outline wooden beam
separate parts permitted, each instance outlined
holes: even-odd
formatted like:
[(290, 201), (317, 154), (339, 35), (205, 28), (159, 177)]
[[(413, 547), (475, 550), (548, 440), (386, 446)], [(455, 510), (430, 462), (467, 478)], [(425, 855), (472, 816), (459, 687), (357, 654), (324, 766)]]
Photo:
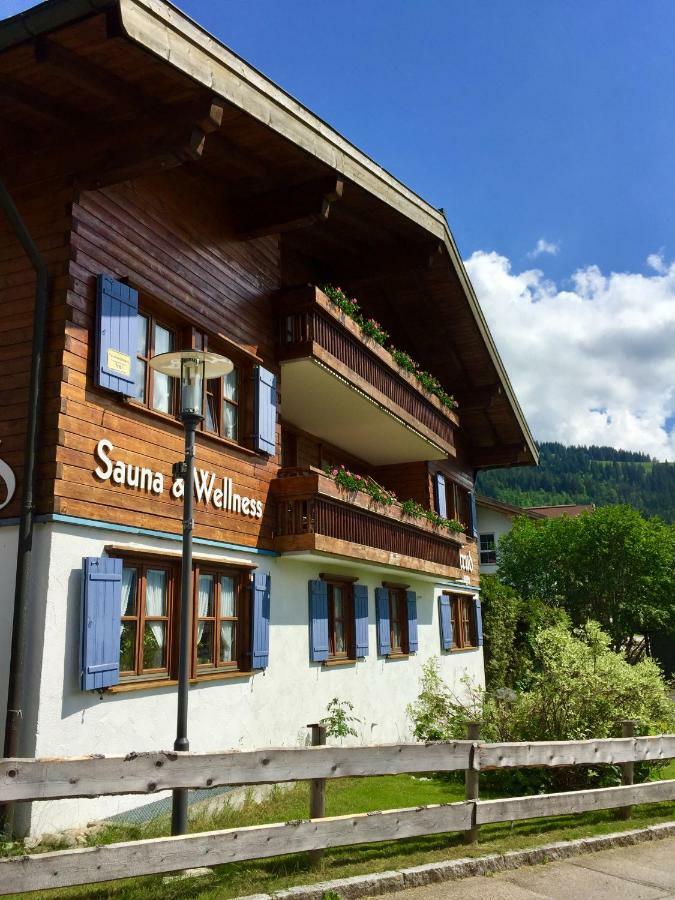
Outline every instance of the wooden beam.
[(240, 201), (233, 210), (233, 219), (237, 236), (241, 240), (247, 240), (266, 235), (304, 228), (324, 221), (328, 218), (332, 204), (342, 196), (345, 182), (338, 174), (328, 177), (311, 181), (269, 192)]
[(35, 41), (35, 56), (38, 63), (52, 65), (59, 75), (78, 87), (105, 100), (123, 103), (131, 110), (143, 110), (149, 107), (152, 101), (140, 90), (116, 75), (94, 64), (88, 60), (48, 38), (40, 37)]
[(401, 839), (422, 835), (467, 830), (471, 825), (473, 802), (456, 803), (298, 821), (128, 842), (74, 850), (17, 856), (0, 861), (0, 894), (4, 894), (108, 881), (141, 875), (175, 871), (202, 865), (217, 865), (326, 848)]
[(82, 110), (60, 99), (49, 96), (33, 87), (15, 80), (5, 75), (0, 75), (0, 96), (31, 114), (35, 114), (50, 124), (62, 127), (69, 121), (78, 121), (83, 115)]
[(473, 468), (485, 468), (512, 465), (526, 464), (530, 460), (526, 444), (510, 444), (484, 448), (475, 448), (468, 453), (468, 458)]
[(123, 756), (35, 759), (0, 759), (0, 803), (34, 799), (50, 799), (138, 793), (145, 794), (178, 787), (200, 789), (228, 785), (263, 784), (312, 779), (462, 770), (470, 764), (471, 741), (424, 744), (399, 744), (346, 747), (282, 748), (214, 753), (148, 752)]
[(484, 387), (468, 388), (455, 394), (457, 400), (459, 404), (460, 411), (465, 412), (471, 412), (489, 409), (502, 395), (502, 389), (500, 384), (494, 384)]
[(578, 765), (618, 764), (627, 762), (662, 761), (675, 758), (675, 735), (660, 735), (662, 736), (571, 741), (506, 743), (481, 743), (478, 752), (478, 764), (481, 771), (509, 767), (556, 767)]
[(29, 148), (17, 148), (12, 157), (2, 161), (4, 174), (26, 181), (33, 177), (37, 179), (53, 172), (66, 172), (76, 177), (81, 188), (94, 188), (114, 183), (154, 171), (175, 167), (187, 161), (199, 159), (203, 153), (207, 135), (218, 129), (222, 120), (223, 101), (216, 97), (207, 97), (201, 100), (166, 108), (158, 115), (145, 117), (124, 140), (120, 140), (120, 131), (125, 127), (122, 123), (112, 128), (91, 128), (70, 133), (57, 144), (51, 143), (41, 148), (37, 154), (31, 155)]
[(675, 780), (648, 782), (637, 785), (622, 786), (516, 798), (480, 801), (476, 805), (476, 824), (480, 825), (498, 822), (511, 821), (542, 817), (576, 814), (589, 811), (622, 807), (628, 805), (675, 800)]

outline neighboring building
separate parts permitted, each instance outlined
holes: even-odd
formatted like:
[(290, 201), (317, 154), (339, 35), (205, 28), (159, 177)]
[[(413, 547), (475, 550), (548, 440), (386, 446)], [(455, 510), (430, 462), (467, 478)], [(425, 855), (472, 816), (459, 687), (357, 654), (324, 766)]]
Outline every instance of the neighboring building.
[[(484, 680), (473, 479), (481, 468), (535, 463), (538, 454), (443, 216), (176, 9), (158, 0), (54, 0), (0, 24), (0, 117), (4, 125), (0, 174), (47, 266), (50, 278), (43, 399), (39, 413), (37, 494), (27, 613), (25, 687), (8, 719), (21, 727), (14, 755), (40, 757), (172, 748), (175, 722), (182, 482), (172, 480), (172, 464), (184, 456), (175, 387), (147, 367), (150, 357), (168, 349), (209, 348), (233, 359), (234, 373), (205, 387), (206, 418), (197, 437), (192, 678), (188, 732), (193, 751), (297, 744), (334, 696), (353, 701), (362, 741), (385, 742), (409, 737), (406, 706), (418, 693), (422, 664), (438, 655), (443, 678), (460, 691), (463, 677)], [(0, 704), (19, 673), (20, 656), (10, 651), (36, 288), (33, 271), (5, 216), (0, 216), (2, 402), (0, 406), (1, 474), (9, 491), (0, 506)], [(339, 283), (460, 403), (453, 409), (425, 389), (316, 286)], [(72, 825), (147, 802), (142, 798), (109, 798), (34, 804), (29, 825), (33, 833)], [(346, 493), (326, 471), (342, 465), (459, 523), (459, 533), (407, 514), (399, 503), (377, 503), (364, 492)]]
[(594, 509), (593, 505), (568, 504), (555, 506), (529, 507), (523, 508), (482, 496), (477, 494), (476, 499), (477, 512), (480, 570), (480, 574), (494, 574), (498, 571), (497, 552), (499, 541), (504, 534), (511, 530), (515, 517), (524, 516), (533, 519), (540, 519), (560, 517), (566, 515), (574, 517)]

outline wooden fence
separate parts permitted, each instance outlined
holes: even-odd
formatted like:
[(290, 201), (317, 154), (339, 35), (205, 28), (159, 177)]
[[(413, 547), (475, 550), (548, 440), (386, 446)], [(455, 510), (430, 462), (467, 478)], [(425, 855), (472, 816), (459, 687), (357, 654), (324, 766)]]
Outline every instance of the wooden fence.
[[(609, 764), (626, 765), (643, 761), (664, 761), (675, 757), (675, 734), (666, 736), (559, 742), (488, 744), (470, 740), (445, 743), (267, 749), (247, 752), (207, 753), (154, 752), (132, 753), (124, 757), (88, 757), (53, 759), (0, 759), (0, 803), (129, 794), (149, 794), (173, 788), (205, 788), (409, 773), (464, 771), (471, 773), (506, 767), (550, 767)], [(675, 800), (675, 779), (607, 788), (494, 800), (472, 799), (446, 804), (304, 820), (13, 857), (0, 861), (0, 894), (101, 882), (120, 878), (169, 872), (201, 865), (213, 865), (335, 847), (458, 831), (471, 832), (485, 824)]]

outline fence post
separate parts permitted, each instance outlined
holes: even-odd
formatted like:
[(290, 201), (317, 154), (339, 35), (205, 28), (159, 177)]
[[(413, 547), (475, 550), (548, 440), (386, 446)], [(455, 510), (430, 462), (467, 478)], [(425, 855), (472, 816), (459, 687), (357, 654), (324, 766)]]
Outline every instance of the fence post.
[[(326, 783), (325, 779), (312, 779), (310, 782), (310, 791), (309, 814), (311, 819), (325, 817), (325, 795)], [(319, 724), (311, 724), (307, 727), (311, 729), (311, 746), (324, 746), (326, 743), (326, 726)], [(308, 851), (310, 863), (312, 867), (318, 866), (323, 858), (324, 854), (323, 849)]]
[[(634, 761), (621, 764), (621, 777), (622, 785), (632, 785), (634, 782)], [(621, 720), (622, 732), (622, 737), (627, 738), (631, 738), (635, 736), (635, 720)], [(618, 818), (625, 821), (631, 817), (632, 810), (632, 806), (618, 808)]]
[[(469, 767), (465, 773), (465, 798), (467, 801), (472, 800), (477, 800), (479, 796), (479, 771), (473, 767), (475, 758), (475, 749), (470, 753)], [(479, 826), (475, 826), (475, 806), (472, 815), (473, 827), (464, 833), (464, 843), (470, 844), (478, 842), (479, 832)], [(467, 740), (476, 741), (480, 740), (481, 722), (469, 722), (467, 725)]]

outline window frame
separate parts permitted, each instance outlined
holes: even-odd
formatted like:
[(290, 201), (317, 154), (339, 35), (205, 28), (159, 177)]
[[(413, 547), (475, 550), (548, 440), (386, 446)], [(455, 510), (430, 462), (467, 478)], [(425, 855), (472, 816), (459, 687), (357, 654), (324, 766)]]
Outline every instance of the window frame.
[[(233, 362), (236, 379), (235, 393), (236, 400), (225, 398), (224, 381), (225, 376), (215, 379), (205, 379), (203, 389), (203, 404), (204, 416), (198, 427), (203, 434), (223, 440), (238, 446), (246, 446), (242, 436), (245, 430), (245, 414), (252, 405), (246, 385), (251, 382), (249, 369), (253, 367), (227, 349), (224, 353)], [(209, 334), (193, 326), (191, 333), (191, 344), (194, 349), (205, 350), (212, 349), (216, 352), (220, 352), (216, 343), (215, 347), (210, 346)], [(235, 438), (225, 434), (223, 409), (225, 403), (235, 408)], [(206, 427), (206, 413), (209, 395), (213, 396), (216, 414), (215, 431)]]
[[(180, 329), (146, 307), (138, 305), (137, 317), (146, 319), (146, 328), (145, 353), (141, 355), (136, 347), (136, 360), (144, 365), (145, 369), (143, 389), (144, 393), (144, 399), (135, 396), (132, 401), (156, 414), (178, 418), (178, 383), (176, 379), (170, 379), (170, 407), (168, 412), (156, 408), (153, 404), (154, 382), (153, 371), (148, 363), (155, 355), (155, 327), (158, 326), (166, 330), (170, 336), (170, 350), (176, 350), (180, 342), (179, 335)], [(137, 376), (136, 389), (139, 381)]]
[(450, 591), (444, 591), (443, 594), (450, 597), (452, 632), (452, 642), (451, 651), (473, 650), (478, 649), (477, 628), (474, 595), (454, 593)]
[[(137, 625), (134, 643), (134, 670), (121, 670), (121, 645), (120, 649), (120, 682), (165, 680), (171, 678), (174, 655), (173, 651), (175, 619), (174, 609), (176, 602), (175, 592), (176, 588), (176, 580), (179, 575), (177, 564), (163, 559), (149, 557), (123, 556), (123, 569), (134, 569), (136, 573), (135, 616), (123, 616), (120, 610), (120, 644), (122, 639), (122, 623), (133, 621)], [(160, 667), (145, 668), (143, 664), (143, 645), (146, 620), (166, 622), (166, 666)], [(149, 570), (167, 572), (167, 615), (160, 617), (146, 616), (147, 574)]]
[[(496, 548), (496, 536), (494, 532), (484, 532), (479, 534), (479, 547), (480, 565), (496, 565), (497, 561)], [(484, 549), (483, 546), (483, 539), (491, 539), (492, 547)], [(493, 557), (489, 559), (484, 559), (484, 555), (489, 555)]]
[[(408, 614), (407, 591), (402, 588), (396, 588), (388, 587), (389, 620), (390, 640), (390, 656), (403, 655), (409, 655), (409, 631)], [(399, 642), (397, 645), (394, 640), (394, 617), (391, 611), (396, 608), (397, 614), (396, 621), (399, 628)]]
[[(227, 676), (231, 673), (246, 675), (252, 673), (252, 571), (251, 567), (220, 563), (216, 560), (193, 560), (192, 644), (190, 654), (190, 681), (195, 682)], [(141, 553), (116, 547), (105, 549), (109, 556), (122, 559), (123, 569), (136, 569), (136, 616), (120, 616), (120, 667), (121, 655), (122, 625), (124, 621), (133, 621), (137, 624), (134, 645), (135, 670), (120, 670), (119, 686), (123, 691), (126, 686), (136, 684), (151, 687), (155, 684), (176, 683), (178, 670), (178, 637), (180, 621), (181, 567), (179, 558), (161, 553)], [(235, 637), (235, 659), (218, 666), (196, 666), (199, 573), (216, 575), (219, 580), (221, 575), (234, 577), (236, 622)], [(153, 620), (158, 618), (145, 616), (145, 574), (149, 570), (164, 570), (168, 571), (167, 592), (167, 615), (161, 618), (167, 622), (166, 653), (166, 666), (161, 668), (143, 669), (139, 664), (142, 660), (142, 637), (146, 618)], [(219, 651), (220, 623), (233, 617), (216, 616), (217, 630), (213, 660)], [(220, 602), (218, 594), (213, 602)]]
[[(193, 631), (191, 665), (191, 677), (198, 680), (200, 676), (212, 676), (219, 673), (251, 671), (251, 602), (250, 571), (204, 562), (198, 562), (193, 565), (193, 612), (192, 619)], [(197, 660), (198, 628), (200, 619), (213, 622), (214, 628), (212, 659), (210, 664), (199, 664)], [(202, 575), (214, 576), (213, 616), (199, 617), (199, 580)], [(219, 663), (220, 650), (220, 624), (224, 621), (235, 621), (234, 659)], [(220, 615), (221, 576), (232, 577), (234, 582), (235, 616), (231, 617)], [(248, 667), (245, 663), (248, 656)]]
[[(454, 480), (450, 474), (442, 469), (437, 469), (445, 477), (445, 493), (447, 518), (459, 521), (463, 526), (465, 533), (469, 533), (471, 526), (471, 490)], [(434, 490), (432, 494), (434, 511), (439, 512), (437, 498)]]
[[(327, 585), (328, 637), (329, 641), (328, 660), (356, 660), (356, 653), (353, 586), (353, 581), (345, 581), (335, 578), (323, 578)], [(335, 610), (335, 601), (334, 590), (337, 586), (342, 590), (343, 610), (342, 617), (345, 651), (336, 651)]]

